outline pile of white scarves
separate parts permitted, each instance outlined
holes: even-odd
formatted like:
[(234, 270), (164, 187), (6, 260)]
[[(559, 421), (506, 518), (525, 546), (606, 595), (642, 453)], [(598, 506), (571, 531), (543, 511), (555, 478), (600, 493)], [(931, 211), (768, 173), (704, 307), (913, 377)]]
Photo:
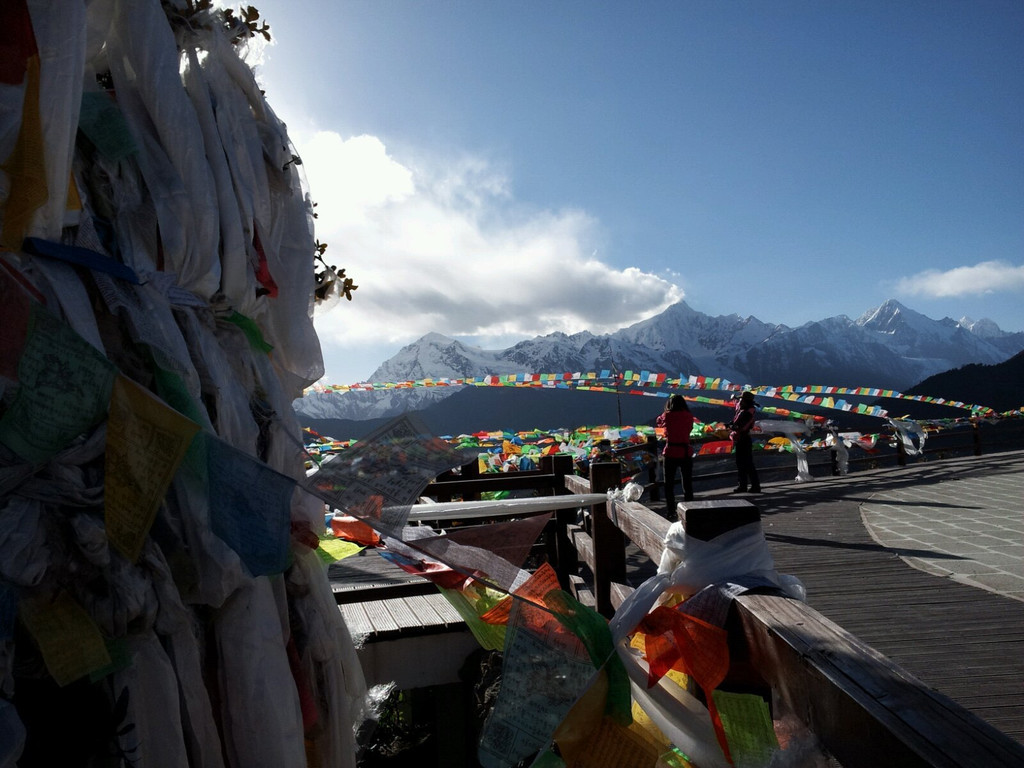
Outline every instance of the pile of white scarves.
[[(314, 287), (312, 210), (286, 133), (220, 22), (207, 11), (186, 19), (186, 3), (143, 0), (4, 0), (4, 21), (27, 15), (39, 62), (20, 83), (0, 82), (0, 266), (44, 300), (45, 306), (134, 380), (145, 381), (155, 367), (173, 377), (202, 428), (296, 481), (304, 477), (300, 433), (290, 403), (323, 372), (320, 348), (311, 320)], [(0, 599), (67, 588), (107, 638), (118, 640), (129, 661), (97, 684), (128, 702), (118, 745), (137, 765), (251, 768), (307, 765), (348, 766), (355, 763), (353, 728), (361, 718), (366, 687), (352, 643), (329, 588), (323, 564), (309, 548), (292, 542), (292, 564), (284, 574), (252, 577), (231, 549), (210, 530), (209, 499), (185, 471), (176, 475), (139, 561), (132, 564), (108, 544), (102, 517), (105, 423), (41, 465), (26, 463), (6, 448), (0, 454)], [(22, 648), (9, 631), (0, 636), (0, 766), (16, 765), (32, 733), (18, 718), (16, 672)], [(23, 252), (22, 236), (84, 248), (131, 269), (140, 284)], [(297, 487), (291, 502), (291, 525), (317, 532), (323, 525), (323, 504)], [(5, 53), (12, 41), (31, 51), (27, 25), (0, 30)], [(261, 351), (229, 315), (250, 320), (272, 352)], [(0, 414), (18, 387), (0, 374)], [(51, 722), (44, 738), (61, 739), (62, 722)], [(46, 193), (40, 205), (25, 189)], [(182, 572), (190, 575), (190, 589), (182, 590)]]

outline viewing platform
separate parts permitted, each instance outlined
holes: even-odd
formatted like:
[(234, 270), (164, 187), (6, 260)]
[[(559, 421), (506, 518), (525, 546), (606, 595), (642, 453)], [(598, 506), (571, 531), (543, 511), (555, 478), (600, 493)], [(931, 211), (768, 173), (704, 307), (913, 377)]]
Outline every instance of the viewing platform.
[[(849, 768), (862, 763), (861, 756), (878, 756), (909, 743), (918, 765), (1023, 765), (1024, 756), (1024, 450), (924, 461), (799, 482), (766, 482), (763, 494), (747, 496), (697, 489), (697, 503), (745, 500), (756, 505), (777, 572), (799, 577), (808, 591), (806, 605), (757, 594), (737, 600), (755, 660), (772, 667), (773, 687), (792, 684), (801, 689), (784, 692), (803, 720), (832, 748), (827, 739), (877, 739), (875, 747), (861, 745), (840, 762)], [(369, 552), (365, 565), (378, 559), (381, 572), (367, 581), (405, 580), (414, 593), (406, 597), (391, 583), (338, 597), (353, 633), (364, 636), (363, 660), (370, 683), (384, 682), (390, 669), (373, 645), (408, 637), (430, 637), (457, 655), (472, 647), (471, 636), (437, 591), (423, 590), (423, 580), (404, 573)], [(649, 551), (668, 527), (663, 501), (617, 509), (618, 526), (628, 533), (621, 582), (613, 575), (604, 597), (615, 605), (656, 570)], [(573, 573), (573, 592), (602, 606), (602, 587), (584, 565)], [(953, 763), (944, 757), (943, 740), (977, 756), (977, 761)], [(605, 544), (591, 542), (578, 551), (581, 565)], [(332, 574), (339, 590), (348, 589), (343, 560)], [(587, 479), (570, 476), (565, 485), (580, 486)], [(396, 644), (392, 656), (403, 657)]]

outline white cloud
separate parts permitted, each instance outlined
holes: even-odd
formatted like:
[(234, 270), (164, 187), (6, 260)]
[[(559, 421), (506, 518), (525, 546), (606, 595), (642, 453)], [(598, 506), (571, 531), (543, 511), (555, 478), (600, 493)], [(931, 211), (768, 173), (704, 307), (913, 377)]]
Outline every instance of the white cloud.
[(364, 135), (345, 140), (334, 132), (318, 131), (299, 149), (310, 184), (315, 184), (313, 197), (319, 212), (327, 212), (318, 224), (317, 230), (322, 239), (350, 225), (364, 222), (367, 212), (393, 201), (402, 201), (414, 192), (412, 172), (389, 157), (382, 142), (375, 137)]
[(459, 158), (436, 170), (425, 164), (412, 169), (387, 154), (384, 144), (376, 137), (362, 136), (346, 140), (334, 133), (319, 132), (305, 142), (293, 135), (307, 175), (313, 200), (318, 203), (317, 238), (328, 243), (327, 262), (345, 269), (358, 286), (353, 299), (317, 316), (316, 324), (330, 372), (332, 355), (375, 344), (390, 348), (381, 354), (380, 363), (399, 346), (432, 331), (452, 336), (515, 339), (557, 331), (611, 331), (653, 315), (683, 298), (682, 289), (661, 277), (634, 268), (618, 269), (598, 259), (600, 240), (598, 222), (581, 210), (532, 210), (513, 201), (506, 177), (481, 158)]
[(900, 292), (912, 295), (923, 295), (933, 297), (951, 297), (969, 295), (978, 295), (999, 292), (1014, 292), (1024, 289), (1024, 266), (1016, 266), (1000, 261), (985, 261), (972, 266), (959, 267), (945, 271), (927, 270), (912, 276), (899, 279), (895, 285)]

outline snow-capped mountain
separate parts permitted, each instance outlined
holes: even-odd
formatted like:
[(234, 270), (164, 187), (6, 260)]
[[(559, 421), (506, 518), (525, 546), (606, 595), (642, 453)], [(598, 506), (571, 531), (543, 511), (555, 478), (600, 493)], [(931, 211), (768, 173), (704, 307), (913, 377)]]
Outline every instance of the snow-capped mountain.
[[(733, 315), (712, 317), (678, 302), (659, 315), (610, 334), (598, 336), (586, 331), (570, 335), (555, 333), (524, 341), (503, 350), (481, 350), (436, 333), (428, 334), (383, 363), (372, 375), (371, 381), (399, 381), (446, 377), (475, 377), (489, 374), (616, 370), (647, 370), (676, 376), (694, 374), (722, 377), (738, 383), (855, 386), (905, 389), (934, 374), (971, 363), (996, 364), (1024, 349), (1024, 333), (1006, 333), (990, 320), (933, 320), (891, 299), (854, 320), (842, 315), (791, 328)], [(311, 394), (296, 402), (296, 410), (306, 418), (370, 419), (387, 417), (408, 410), (420, 410), (453, 394), (458, 388), (421, 388), (358, 393), (358, 398)]]
[(969, 327), (947, 317), (937, 322), (890, 299), (877, 308), (862, 315), (856, 322), (861, 328), (873, 333), (895, 352), (909, 358), (922, 360), (926, 368), (937, 368), (928, 374), (970, 363), (997, 363), (1009, 357), (993, 341), (1000, 338), (1001, 332), (992, 320), (980, 321)]

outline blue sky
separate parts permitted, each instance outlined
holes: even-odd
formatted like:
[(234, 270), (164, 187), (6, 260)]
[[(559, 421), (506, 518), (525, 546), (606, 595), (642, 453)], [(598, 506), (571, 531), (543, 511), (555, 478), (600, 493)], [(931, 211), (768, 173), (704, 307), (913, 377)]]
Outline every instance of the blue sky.
[(260, 52), (257, 74), (302, 156), (329, 262), (345, 269), (359, 286), (351, 303), (343, 301), (317, 317), (329, 384), (361, 381), (402, 346), (433, 330), (491, 349), (554, 330), (608, 332), (654, 315), (679, 299), (710, 315), (738, 314), (793, 326), (841, 313), (854, 318), (892, 297), (933, 318), (988, 317), (1010, 332), (1024, 330), (1024, 9), (1020, 2), (675, 2), (554, 2), (495, 0), (264, 0), (258, 5), (275, 41)]

